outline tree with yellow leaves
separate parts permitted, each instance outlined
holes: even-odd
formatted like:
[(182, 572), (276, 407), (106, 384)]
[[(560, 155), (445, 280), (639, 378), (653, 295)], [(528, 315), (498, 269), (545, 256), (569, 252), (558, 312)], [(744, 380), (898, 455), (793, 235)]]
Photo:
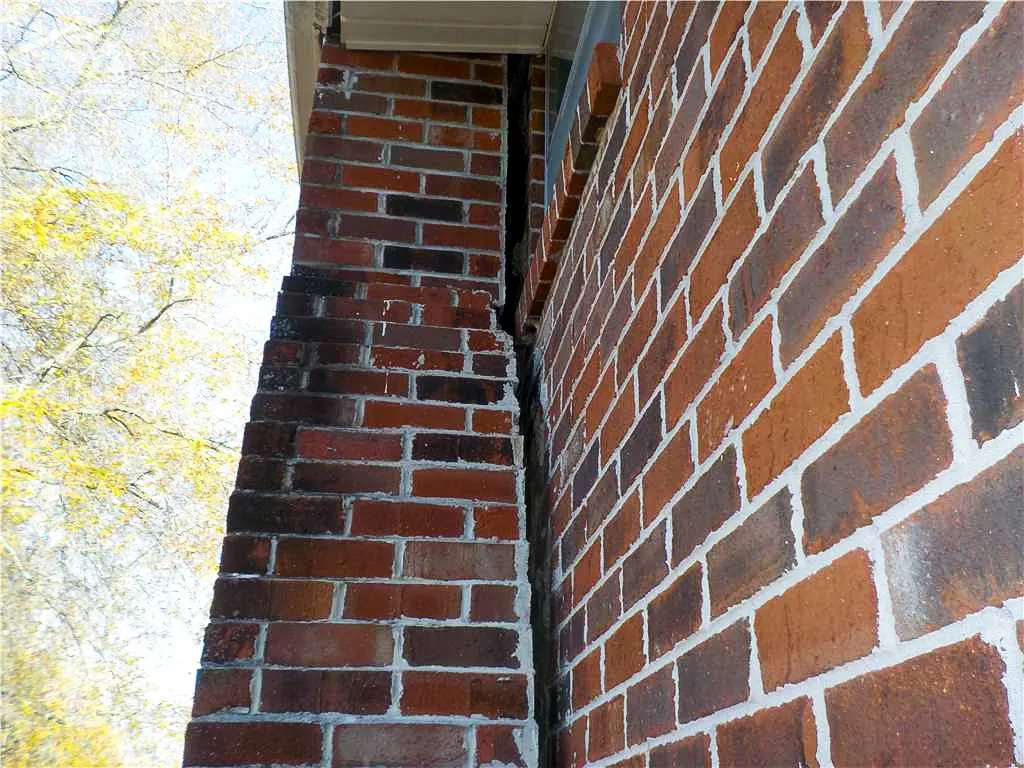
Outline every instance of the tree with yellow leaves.
[(0, 260), (0, 345), (2, 352), (0, 496), (3, 594), (2, 659), (2, 765), (176, 765), (208, 592), (252, 369), (254, 333), (247, 347), (239, 328), (266, 265), (280, 271), (283, 222), (274, 220), (280, 197), (291, 192), (290, 142), (280, 6), (128, 1), (83, 3), (34, 1), (2, 5), (3, 65), (0, 69)]

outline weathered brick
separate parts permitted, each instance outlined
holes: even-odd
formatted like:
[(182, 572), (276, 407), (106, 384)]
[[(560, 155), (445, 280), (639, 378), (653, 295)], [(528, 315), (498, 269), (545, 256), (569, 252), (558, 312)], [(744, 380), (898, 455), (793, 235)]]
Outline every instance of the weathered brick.
[(341, 713), (364, 715), (384, 714), (391, 703), (391, 674), (387, 672), (317, 670), (285, 670), (269, 669), (263, 671), (261, 703), (261, 712)]
[(467, 757), (466, 730), (462, 727), (447, 725), (390, 723), (380, 724), (343, 724), (335, 727), (333, 735), (333, 755), (332, 768), (355, 768), (369, 764), (397, 768), (419, 763), (428, 755), (432, 766), (464, 766)]
[(922, 95), (934, 76), (949, 57), (963, 31), (979, 20), (984, 9), (984, 3), (961, 2), (947, 7), (928, 4), (914, 4), (904, 17), (885, 50), (855, 92), (825, 137), (828, 176), (834, 201), (841, 199), (888, 135), (903, 122), (907, 106)]
[[(649, 764), (651, 768), (711, 768), (710, 740), (707, 734), (701, 733), (676, 742), (658, 746), (651, 751)], [(768, 6), (777, 6), (782, 4), (769, 1)], [(765, 3), (759, 3), (759, 7)]]
[(648, 675), (642, 680), (629, 687), (626, 697), (626, 727), (628, 744), (634, 745), (644, 740), (665, 734), (674, 728), (676, 719), (675, 684), (673, 677), (673, 665), (669, 664)]
[(616, 630), (607, 640), (604, 647), (605, 659), (604, 682), (605, 688), (609, 689), (624, 681), (642, 669), (646, 663), (646, 655), (644, 645), (643, 616), (638, 613)]
[(206, 662), (223, 663), (235, 662), (252, 658), (255, 652), (255, 646), (259, 629), (258, 624), (237, 622), (219, 622), (210, 624), (205, 631), (202, 655), (202, 661)]
[(879, 671), (871, 672), (824, 692), (831, 734), (832, 758), (837, 765), (869, 764), (938, 765), (1009, 765), (1013, 763), (1013, 741), (1007, 697), (1001, 680), (1005, 667), (997, 649), (975, 637)]
[(1024, 318), (1024, 284), (1017, 286), (1004, 300), (997, 303), (988, 311), (983, 319), (957, 341), (958, 356), (964, 375), (972, 420), (974, 438), (982, 444), (1003, 431), (1020, 423), (1024, 417), (1024, 396), (1020, 384), (1024, 378)]
[(393, 571), (394, 545), (386, 542), (307, 538), (285, 538), (278, 542), (275, 570), (278, 575), (293, 577), (327, 577), (334, 578), (357, 577), (389, 577)]
[(708, 535), (740, 508), (740, 498), (735, 449), (731, 446), (705, 472), (676, 504), (672, 512), (673, 537), (672, 546), (672, 564), (676, 565), (691, 554), (695, 547), (702, 543)]
[(767, 317), (748, 339), (698, 405), (697, 418), (699, 455), (702, 462), (718, 447), (729, 432), (744, 420), (757, 403), (761, 401), (774, 384), (775, 379), (772, 361), (771, 318)]
[(779, 300), (780, 351), (782, 362), (789, 364), (867, 278), (903, 234), (904, 226), (895, 159), (891, 156), (861, 192), (860, 196), (844, 214), (822, 245), (817, 248)]
[(320, 725), (311, 723), (257, 722), (238, 723), (194, 722), (188, 725), (186, 732), (183, 766), (229, 766), (257, 763), (296, 766), (320, 762), (323, 738)]
[(682, 281), (717, 215), (713, 178), (709, 175), (694, 198), (687, 198), (689, 202), (683, 225), (670, 245), (660, 266), (659, 278), (662, 300), (665, 304)]
[(733, 116), (744, 90), (746, 77), (741, 52), (736, 48), (722, 76), (683, 162), (683, 177), (686, 200), (690, 198), (696, 191), (701, 178), (717, 148), (723, 132)]
[[(1024, 237), (1024, 219), (1020, 189), (1024, 187), (1024, 133), (1019, 132), (1006, 140), (990, 161), (865, 299), (853, 318), (857, 368), (863, 388), (871, 392), (897, 367), (911, 357), (924, 342), (941, 331), (999, 272), (1012, 266), (1020, 256), (1020, 245)], [(891, 312), (893, 306), (905, 307), (905, 311)]]
[(650, 603), (648, 610), (649, 657), (653, 660), (665, 654), (677, 643), (694, 633), (700, 625), (701, 619), (702, 591), (702, 572), (700, 563), (696, 563), (680, 576)]
[(1007, 2), (999, 15), (953, 72), (913, 125), (911, 135), (916, 151), (918, 182), (922, 208), (926, 208), (966, 162), (990, 139), (994, 131), (1024, 98), (1024, 5)]
[(786, 5), (768, 0), (759, 0), (749, 18), (747, 26), (749, 48), (752, 66), (756, 67), (770, 40), (776, 25), (787, 9)]
[(800, 159), (818, 138), (819, 133), (850, 86), (865, 60), (871, 44), (863, 9), (858, 3), (847, 6), (826, 40), (763, 151), (765, 205), (771, 209), (779, 193), (797, 168)]
[(461, 589), (453, 586), (409, 584), (379, 584), (360, 582), (346, 584), (345, 595), (344, 617), (350, 619), (382, 620), (402, 617), (440, 619), (455, 619), (460, 615)]
[(330, 613), (333, 590), (333, 585), (327, 582), (311, 581), (294, 581), (270, 579), (240, 579), (220, 578), (215, 582), (211, 613), (211, 618), (244, 618), (278, 620), (284, 619), (305, 620), (326, 619)]
[(681, 656), (678, 660), (679, 720), (683, 724), (746, 700), (749, 694), (750, 634), (746, 621), (740, 621), (712, 637)]
[(587, 757), (588, 761), (596, 761), (620, 751), (625, 745), (625, 738), (623, 721), (624, 715), (624, 696), (618, 696), (595, 709), (589, 714), (588, 731), (588, 744)]
[(877, 515), (923, 486), (952, 460), (951, 436), (945, 418), (945, 400), (935, 367), (929, 366), (914, 376), (897, 392), (887, 398), (868, 414), (835, 445), (808, 467), (803, 476), (801, 486), (804, 510), (804, 546), (807, 552), (820, 552), (867, 524)]
[(192, 712), (193, 717), (229, 710), (248, 712), (250, 705), (250, 681), (252, 674), (250, 669), (207, 669), (200, 670), (197, 676)]
[(607, 631), (621, 615), (623, 610), (620, 598), (620, 571), (616, 570), (589, 598), (586, 605), (587, 635), (588, 642), (592, 641)]
[(915, 637), (955, 621), (988, 605), (999, 605), (1005, 600), (1024, 595), (1024, 517), (1021, 513), (1021, 501), (1024, 497), (1024, 449), (1017, 449), (1013, 454), (969, 481), (958, 486), (882, 535), (897, 632), (903, 638)]
[(447, 580), (472, 579), (509, 581), (515, 578), (515, 567), (513, 546), (508, 544), (472, 543), (445, 543), (421, 541), (411, 541), (406, 544), (403, 575), (431, 579)]
[(461, 508), (451, 506), (358, 499), (353, 504), (351, 515), (351, 534), (355, 536), (437, 536), (460, 537), (465, 529), (465, 513)]
[(799, 765), (815, 768), (819, 765), (816, 754), (817, 736), (814, 716), (809, 698), (798, 698), (781, 706), (762, 710), (750, 716), (726, 723), (717, 729), (717, 743), (720, 762), (725, 765), (765, 766), (778, 765)]
[(794, 563), (794, 535), (791, 527), (792, 509), (789, 489), (783, 489), (766, 502), (736, 529), (714, 546), (708, 554), (709, 583), (712, 616), (720, 615), (732, 606), (752, 595), (760, 588), (772, 582)]
[(723, 311), (720, 303), (692, 338), (679, 360), (669, 373), (664, 383), (666, 423), (667, 430), (673, 428), (718, 366), (724, 351)]
[(666, 523), (662, 523), (650, 533), (633, 553), (626, 558), (623, 564), (623, 579), (622, 594), (624, 606), (627, 609), (648, 592), (667, 574), (668, 570), (665, 554)]
[(863, 550), (854, 550), (760, 607), (755, 616), (755, 628), (764, 689), (769, 692), (787, 683), (798, 682), (870, 653), (878, 641), (877, 602), (869, 558)]
[(443, 666), (477, 666), (514, 668), (518, 666), (515, 656), (519, 639), (518, 633), (513, 630), (482, 627), (407, 627), (404, 631), (404, 653), (406, 661), (412, 666), (434, 665)]
[(525, 718), (528, 712), (526, 677), (517, 674), (488, 675), (479, 673), (461, 674), (450, 672), (423, 672), (403, 672), (402, 678), (403, 691), (400, 704), (402, 713), (409, 715), (444, 715), (481, 716), (489, 718)]
[(772, 400), (770, 405), (743, 435), (744, 464), (747, 470), (747, 493), (753, 497), (779, 475), (849, 409), (849, 394), (843, 375), (841, 336), (837, 332), (804, 365)]

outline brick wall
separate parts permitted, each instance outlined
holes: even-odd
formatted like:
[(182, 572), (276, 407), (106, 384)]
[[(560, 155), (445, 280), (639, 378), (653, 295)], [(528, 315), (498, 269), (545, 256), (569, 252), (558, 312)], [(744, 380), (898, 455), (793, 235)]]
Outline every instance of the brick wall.
[(1024, 190), (1024, 6), (1018, 4), (694, 3), (627, 3), (620, 49), (623, 85), (545, 304), (531, 361), (531, 440), (544, 446), (548, 550), (538, 555), (550, 570), (555, 674), (541, 684), (556, 708), (557, 764), (635, 766), (797, 764), (1007, 764), (1024, 761), (1024, 572), (1022, 340)]
[(501, 271), (505, 81), (503, 58), (355, 52), (325, 46), (304, 165), (292, 273), (284, 279), (242, 451), (236, 490), (231, 497), (221, 563), (185, 749), (186, 766), (531, 765), (536, 747), (532, 713), (532, 669), (521, 453), (511, 339), (497, 328), (494, 307), (502, 298)]

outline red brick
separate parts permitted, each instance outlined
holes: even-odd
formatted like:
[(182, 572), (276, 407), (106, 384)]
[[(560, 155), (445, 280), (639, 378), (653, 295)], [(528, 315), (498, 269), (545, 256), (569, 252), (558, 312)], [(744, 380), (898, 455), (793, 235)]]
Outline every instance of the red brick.
[(740, 50), (736, 48), (724, 72), (687, 153), (683, 165), (683, 177), (686, 199), (689, 200), (696, 190), (717, 148), (723, 132), (733, 116), (745, 88), (745, 77), (744, 66)]
[(464, 357), (461, 353), (430, 350), (375, 347), (371, 351), (371, 364), (380, 368), (392, 368), (416, 370), (437, 370), (462, 371)]
[(518, 507), (490, 506), (474, 509), (474, 537), (479, 539), (494, 538), (508, 540), (515, 540), (519, 538), (519, 512)]
[(997, 18), (956, 68), (913, 125), (911, 135), (916, 151), (918, 181), (922, 208), (926, 208), (966, 162), (989, 141), (994, 131), (1024, 99), (1024, 61), (1021, 54), (1024, 47), (1024, 4), (1007, 3)]
[(894, 157), (890, 157), (862, 191), (857, 201), (847, 210), (823, 243), (811, 256), (779, 300), (780, 354), (784, 364), (791, 362), (870, 275), (904, 233), (904, 223)]
[(414, 495), (437, 498), (459, 498), (513, 503), (517, 500), (516, 477), (515, 472), (453, 469), (417, 469), (412, 474), (412, 486)]
[[(633, 262), (640, 246), (641, 241), (648, 227), (652, 213), (652, 206), (649, 189), (645, 188), (639, 195), (635, 209), (628, 219), (626, 228), (615, 254), (613, 262), (615, 285), (621, 285), (630, 266)], [(634, 280), (634, 294), (642, 293), (643, 286)]]
[(701, 565), (697, 562), (681, 575), (652, 601), (648, 607), (649, 656), (653, 660), (670, 651), (676, 644), (694, 633), (701, 625), (702, 586)]
[(802, 479), (802, 494), (805, 517), (804, 547), (809, 552), (820, 552), (867, 524), (876, 516), (923, 486), (952, 461), (951, 437), (945, 418), (945, 400), (935, 367), (929, 366), (914, 376), (896, 393), (888, 397), (830, 449), (807, 468)]
[(375, 428), (418, 427), (424, 428), (458, 430), (465, 428), (465, 412), (463, 408), (451, 406), (392, 403), (384, 401), (367, 401), (364, 406), (363, 427)]
[(506, 411), (475, 410), (473, 414), (473, 432), (489, 434), (508, 434), (512, 432), (513, 426), (512, 414)]
[(401, 435), (373, 434), (352, 430), (330, 430), (302, 428), (296, 434), (296, 456), (302, 458), (329, 460), (336, 459), (381, 460), (399, 460), (402, 456)]
[(790, 523), (793, 514), (789, 489), (783, 489), (758, 509), (737, 528), (716, 544), (707, 555), (712, 616), (721, 615), (729, 608), (754, 594), (760, 588), (772, 582), (793, 565), (795, 539)]
[(907, 106), (922, 95), (935, 75), (952, 53), (962, 32), (979, 20), (984, 10), (984, 4), (963, 2), (946, 7), (927, 4), (913, 4), (869, 74), (861, 83), (825, 137), (828, 176), (834, 201), (842, 198), (889, 134), (904, 121)]
[(371, 266), (373, 262), (373, 245), (363, 241), (311, 238), (296, 238), (293, 260), (297, 264), (334, 264), (350, 266)]
[(398, 494), (401, 478), (401, 471), (399, 467), (371, 466), (361, 464), (311, 463), (300, 462), (292, 466), (292, 484), (296, 490), (341, 493), (366, 493), (381, 492)]
[(501, 764), (512, 765), (525, 764), (526, 759), (522, 754), (521, 749), (529, 748), (527, 744), (521, 743), (520, 730), (512, 726), (479, 726), (476, 731), (476, 766), (483, 768), (488, 765)]
[(391, 700), (391, 673), (385, 672), (319, 670), (288, 670), (268, 669), (263, 671), (262, 680), (261, 712), (340, 713), (363, 715), (381, 715), (388, 710)]
[(837, 765), (868, 764), (939, 765), (1009, 765), (1014, 762), (1012, 733), (1006, 693), (1002, 683), (1005, 667), (997, 649), (975, 637), (885, 669), (865, 675), (824, 692), (831, 733), (832, 758)]
[(674, 195), (669, 195), (665, 200), (635, 261), (634, 268), (636, 290), (642, 291), (652, 277), (657, 271), (659, 262), (666, 256), (666, 249), (679, 223), (682, 211), (679, 199)]
[(600, 650), (596, 650), (580, 660), (572, 669), (571, 676), (571, 684), (572, 694), (571, 703), (574, 710), (581, 709), (598, 697), (602, 691), (601, 662)]
[(226, 663), (253, 658), (259, 628), (257, 624), (234, 622), (210, 623), (205, 632), (202, 656), (203, 662)]
[(572, 575), (572, 587), (573, 605), (578, 604), (593, 587), (601, 576), (601, 561), (602, 545), (599, 537), (590, 546), (577, 563), (573, 566)]
[(633, 423), (636, 416), (635, 393), (632, 384), (627, 384), (612, 406), (600, 435), (601, 457), (601, 463), (605, 464), (620, 444), (625, 434)]
[(428, 175), (426, 179), (426, 194), (431, 195), (469, 200), (478, 200), (496, 203), (501, 201), (501, 188), (498, 183), (486, 180), (453, 176), (433, 175)]
[(390, 70), (394, 62), (394, 54), (389, 52), (383, 52), (352, 50), (343, 48), (338, 45), (328, 43), (323, 46), (321, 56), (321, 64), (372, 70)]
[(397, 63), (396, 67), (399, 72), (410, 74), (427, 75), (445, 78), (460, 79), (468, 79), (471, 74), (469, 61), (424, 54), (402, 52), (397, 54)]
[(515, 657), (519, 640), (518, 631), (488, 627), (435, 627), (415, 626), (405, 628), (403, 647), (405, 661), (412, 666), (489, 667), (515, 668), (519, 665)]
[(403, 715), (427, 715), (431, 714), (496, 718), (525, 718), (528, 713), (526, 676), (507, 674), (499, 675), (461, 674), (442, 672), (407, 672), (402, 675), (403, 692), (400, 705)]
[(220, 573), (235, 573), (266, 574), (270, 551), (270, 539), (262, 537), (242, 536), (227, 536), (223, 541), (220, 565)]
[(403, 575), (428, 579), (455, 580), (469, 579), (509, 581), (515, 579), (514, 546), (507, 544), (471, 543), (441, 543), (421, 541), (411, 541), (406, 544)]
[(713, 80), (730, 47), (743, 23), (744, 18), (749, 2), (730, 2), (722, 5), (709, 36), (710, 68)]
[(715, 233), (693, 271), (691, 276), (689, 293), (691, 317), (696, 322), (727, 281), (728, 274), (750, 241), (759, 223), (754, 196), (753, 177), (749, 176), (725, 213)]
[(646, 676), (643, 680), (630, 686), (627, 692), (626, 715), (627, 742), (632, 746), (650, 738), (656, 738), (674, 729), (676, 718), (675, 687), (672, 664), (669, 664)]
[(616, 686), (641, 670), (646, 664), (646, 655), (644, 645), (643, 620), (642, 614), (637, 614), (617, 629), (607, 640), (604, 647), (605, 661), (604, 683), (606, 690)]
[(333, 757), (332, 768), (356, 768), (370, 764), (398, 768), (419, 763), (428, 754), (436, 765), (464, 765), (467, 757), (466, 738), (466, 729), (458, 726), (426, 724), (411, 724), (390, 722), (383, 724), (343, 724), (335, 727), (333, 737)]
[(587, 719), (585, 716), (576, 720), (568, 727), (561, 730), (558, 735), (555, 747), (556, 753), (556, 764), (568, 768), (582, 768), (586, 762), (586, 735)]
[(250, 706), (250, 687), (251, 669), (202, 669), (198, 672), (191, 716), (196, 717), (226, 710), (242, 710), (247, 713)]
[(784, 684), (798, 682), (870, 653), (878, 645), (877, 602), (869, 558), (863, 550), (854, 550), (765, 604), (756, 612), (755, 625), (764, 689), (771, 692)]
[(606, 527), (603, 538), (604, 558), (606, 569), (623, 555), (636, 540), (641, 529), (639, 497), (638, 493), (634, 493), (624, 503)]
[(1006, 459), (943, 495), (882, 536), (897, 633), (903, 638), (916, 637), (948, 624), (989, 605), (1000, 605), (1006, 600), (1024, 595), (1024, 566), (1020, 555), (1024, 550), (1024, 517), (1021, 513), (1021, 500), (1024, 496), (1024, 449), (1019, 448)]
[(589, 716), (587, 761), (595, 761), (607, 757), (624, 748), (625, 744), (623, 719), (624, 715), (624, 696), (619, 696), (593, 710)]
[(257, 722), (239, 723), (194, 722), (187, 725), (183, 766), (231, 766), (250, 763), (286, 765), (305, 765), (320, 762), (323, 738), (320, 725), (308, 723)]
[(371, 500), (355, 500), (352, 510), (351, 534), (355, 536), (436, 536), (461, 537), (465, 528), (465, 514), (460, 508), (448, 506)]
[(330, 612), (334, 585), (326, 582), (292, 581), (265, 579), (234, 579), (220, 578), (215, 582), (211, 618), (244, 618), (278, 620), (284, 619), (305, 620), (326, 619)]
[(749, 338), (699, 404), (697, 409), (698, 441), (700, 460), (706, 459), (736, 425), (740, 424), (771, 388), (775, 382), (771, 346), (771, 320), (768, 316)]
[(348, 186), (372, 188), (395, 191), (414, 192), (419, 192), (419, 174), (411, 171), (396, 170), (371, 166), (344, 165), (342, 171), (342, 183)]
[[(759, 0), (750, 16), (747, 26), (749, 46), (752, 66), (756, 67), (771, 38), (775, 26), (786, 9), (786, 4), (765, 0)], [(799, 41), (790, 39), (790, 44), (799, 45)], [(788, 35), (784, 33), (780, 41), (786, 39)], [(772, 66), (768, 63), (766, 70)]]
[(666, 504), (682, 486), (693, 472), (689, 431), (684, 425), (670, 441), (650, 466), (644, 475), (642, 483), (643, 495), (644, 525), (650, 524)]
[(497, 585), (478, 585), (473, 586), (471, 592), (470, 621), (487, 621), (506, 622), (515, 621), (519, 618), (516, 602), (518, 591), (516, 587)]
[(821, 130), (850, 86), (867, 57), (871, 43), (863, 8), (857, 4), (847, 6), (819, 52), (763, 152), (765, 205), (770, 209), (774, 206), (778, 194), (796, 170), (799, 160), (817, 140)]
[[(695, 127), (706, 97), (703, 67), (697, 70), (681, 95), (680, 103), (654, 163), (654, 182), (658, 197), (663, 197), (672, 186), (669, 181), (679, 167), (686, 144)], [(706, 5), (698, 5), (698, 14), (702, 13), (699, 9), (711, 7)]]
[[(852, 318), (857, 366), (863, 388), (871, 392), (897, 367), (910, 358), (925, 341), (942, 331), (950, 321), (1002, 271), (1013, 265), (1020, 256), (1020, 245), (1024, 237), (1024, 219), (1020, 189), (1024, 187), (1024, 133), (1018, 132), (1005, 141), (992, 159), (871, 292)], [(893, 306), (904, 307), (905, 311), (891, 312)]]
[(849, 409), (849, 393), (843, 377), (842, 342), (837, 332), (804, 365), (772, 400), (770, 406), (743, 435), (744, 462), (747, 469), (747, 494), (752, 497), (778, 476)]
[(682, 356), (667, 376), (664, 387), (665, 396), (666, 428), (673, 428), (717, 367), (724, 351), (723, 313), (720, 304), (711, 314), (694, 336), (684, 351)]
[(676, 565), (691, 554), (693, 550), (705, 540), (707, 536), (739, 509), (740, 499), (735, 448), (729, 447), (704, 473), (675, 505), (672, 512), (673, 527), (672, 564)]
[(746, 621), (739, 621), (682, 655), (678, 660), (679, 720), (683, 724), (746, 700), (749, 695), (750, 635)]
[(281, 576), (302, 577), (320, 576), (334, 578), (359, 577), (387, 577), (391, 576), (394, 557), (394, 547), (391, 543), (329, 539), (301, 538), (285, 538), (278, 542), (276, 561), (276, 573)]
[(308, 184), (302, 184), (299, 205), (306, 207), (340, 209), (349, 211), (376, 212), (378, 208), (378, 198), (377, 193), (324, 187), (315, 187)]
[[(702, 733), (679, 741), (659, 746), (652, 750), (650, 754), (650, 768), (711, 768), (710, 741), (708, 735)], [(769, 6), (781, 6), (781, 3), (769, 2)]]
[(817, 735), (814, 716), (810, 700), (806, 698), (798, 698), (781, 706), (762, 710), (750, 716), (729, 722), (717, 729), (717, 742), (720, 762), (724, 765), (797, 765), (817, 768)]
[(665, 558), (666, 525), (664, 520), (657, 528), (650, 532), (637, 549), (627, 557), (623, 565), (623, 584), (622, 595), (625, 608), (629, 608), (661, 581), (668, 572), (668, 565)]
[[(269, 625), (266, 644), (265, 660), (271, 664), (282, 666), (386, 666), (392, 662), (393, 642), (390, 629), (384, 625), (361, 624), (290, 623), (279, 622)], [(353, 583), (349, 588), (361, 586)]]

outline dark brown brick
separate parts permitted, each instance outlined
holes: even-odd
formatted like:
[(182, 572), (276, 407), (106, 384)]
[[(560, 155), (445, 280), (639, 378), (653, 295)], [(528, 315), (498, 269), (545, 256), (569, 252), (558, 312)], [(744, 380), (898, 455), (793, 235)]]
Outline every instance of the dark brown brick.
[(342, 624), (275, 622), (268, 627), (265, 658), (268, 663), (281, 666), (313, 667), (318, 666), (384, 666), (392, 663), (393, 639), (389, 626), (377, 624)]
[(412, 459), (453, 462), (459, 461), (508, 465), (513, 464), (512, 445), (509, 438), (471, 435), (428, 434), (416, 434), (413, 442)]
[(815, 722), (810, 700), (806, 698), (798, 698), (781, 706), (762, 710), (751, 716), (726, 723), (717, 730), (718, 755), (722, 765), (751, 766), (766, 766), (797, 765), (817, 768), (818, 764), (816, 753), (817, 737)]
[(453, 222), (461, 222), (463, 218), (463, 202), (459, 200), (453, 200), (430, 198), (423, 198), (404, 195), (389, 194), (386, 198), (386, 212), (390, 215)]
[(882, 535), (887, 572), (898, 634), (904, 638), (916, 637), (955, 621), (988, 605), (998, 605), (1008, 599), (1024, 595), (1024, 517), (1021, 513), (1021, 501), (1024, 497), (1024, 449), (1019, 448), (1013, 454), (971, 480), (956, 487)]
[(736, 49), (733, 53), (730, 61), (707, 108), (703, 119), (687, 152), (683, 165), (683, 179), (686, 199), (690, 199), (695, 192), (717, 148), (723, 132), (731, 120), (743, 93), (745, 85), (745, 70), (740, 50)]
[(379, 672), (316, 670), (282, 670), (268, 669), (263, 671), (261, 710), (266, 712), (341, 713), (364, 715), (382, 714), (386, 712), (391, 703), (391, 672)]
[(441, 768), (464, 766), (467, 758), (467, 751), (465, 742), (466, 730), (458, 726), (423, 724), (404, 724), (398, 723), (368, 724), (344, 724), (336, 726), (333, 735), (333, 757), (332, 768), (357, 768), (370, 764), (392, 768), (403, 768), (412, 764)]
[(666, 523), (662, 522), (657, 528), (653, 530), (634, 552), (626, 558), (623, 564), (623, 584), (622, 588), (623, 606), (626, 610), (656, 585), (669, 572), (665, 554)]
[(451, 672), (435, 672), (418, 671), (404, 673), (402, 677), (403, 691), (401, 702), (402, 714), (423, 715), (427, 714), (521, 719), (527, 717), (527, 679), (524, 675), (512, 674), (490, 675), (478, 673), (462, 674)]
[(852, 82), (866, 59), (871, 44), (863, 8), (858, 4), (847, 6), (822, 48), (781, 120), (775, 129), (763, 152), (765, 205), (771, 210), (779, 193), (796, 169), (800, 159), (818, 138), (819, 133)]
[(680, 104), (672, 120), (654, 164), (654, 179), (656, 191), (660, 200), (672, 186), (669, 181), (679, 167), (686, 144), (695, 127), (706, 98), (703, 66), (696, 71), (681, 98)]
[[(1020, 244), (1024, 236), (1024, 198), (1019, 194), (1024, 185), (1024, 132), (1018, 132), (1006, 140), (988, 163), (865, 299), (852, 318), (857, 367), (864, 391), (873, 391), (893, 369), (907, 361), (925, 341), (944, 330), (950, 321), (1002, 271), (1011, 267), (1020, 257)], [(892, 312), (893, 306), (906, 307), (906, 311)]]
[(242, 764), (306, 765), (320, 762), (323, 738), (320, 725), (309, 723), (256, 722), (240, 723), (193, 722), (188, 725), (185, 736), (183, 766), (232, 766)]
[(832, 17), (842, 4), (828, 0), (813, 0), (804, 4), (805, 11), (811, 30), (811, 41), (815, 46), (820, 40)]
[(834, 201), (842, 198), (889, 134), (903, 122), (907, 105), (921, 96), (941, 66), (947, 61), (963, 31), (980, 19), (985, 7), (984, 3), (962, 2), (947, 6), (925, 3), (912, 5), (884, 51), (825, 137), (828, 176)]
[(620, 448), (620, 486), (626, 490), (640, 474), (661, 441), (663, 429), (661, 411), (661, 397), (659, 393), (652, 400), (639, 418), (633, 431)]
[(756, 612), (755, 627), (764, 688), (769, 692), (787, 683), (798, 682), (870, 653), (876, 647), (878, 638), (877, 601), (869, 558), (863, 550), (854, 550), (765, 604)]
[(988, 311), (983, 319), (957, 341), (958, 356), (964, 375), (972, 419), (974, 438), (982, 444), (1024, 420), (1024, 393), (1021, 388), (1024, 377), (1024, 313), (1024, 284), (1017, 286), (1004, 300), (997, 303)]
[(672, 564), (677, 564), (685, 558), (715, 530), (740, 508), (740, 499), (735, 450), (731, 445), (696, 482), (693, 486), (676, 504), (672, 511), (673, 520)]
[(465, 255), (459, 251), (433, 249), (415, 248), (388, 245), (384, 247), (384, 267), (392, 269), (398, 269), (439, 272), (453, 274), (462, 274), (464, 270)]
[(466, 102), (478, 104), (501, 104), (503, 100), (503, 89), (488, 86), (455, 82), (434, 81), (430, 85), (430, 98), (443, 101), (449, 101)]
[(780, 353), (784, 364), (791, 362), (856, 291), (900, 238), (904, 230), (899, 183), (896, 176), (895, 158), (890, 157), (835, 226), (822, 245), (817, 248), (779, 300)]
[(518, 589), (512, 586), (494, 585), (478, 585), (473, 586), (471, 592), (470, 621), (485, 621), (504, 622), (515, 621), (519, 618), (516, 603)]
[(405, 631), (404, 650), (406, 660), (413, 666), (435, 665), (442, 666), (456, 666), (517, 667), (518, 663), (514, 657), (517, 650), (518, 634), (515, 630), (480, 627), (407, 627)]
[(680, 657), (678, 661), (679, 719), (683, 724), (746, 700), (749, 694), (750, 634), (747, 623), (740, 621), (697, 646)]
[(788, 192), (765, 231), (756, 241), (733, 278), (728, 293), (730, 308), (730, 324), (734, 336), (739, 336), (749, 326), (755, 315), (766, 303), (772, 290), (776, 288), (783, 276), (796, 261), (823, 223), (819, 193), (812, 166), (808, 164), (796, 183)]
[[(702, 733), (679, 741), (659, 746), (652, 750), (650, 754), (650, 768), (711, 768), (710, 739), (707, 734)], [(774, 6), (781, 4), (771, 2), (767, 5)]]
[(391, 147), (390, 164), (398, 166), (406, 166), (422, 169), (465, 172), (465, 159), (462, 152), (447, 150), (440, 150), (396, 145)]
[(504, 386), (499, 380), (490, 379), (421, 375), (416, 379), (416, 397), (420, 400), (442, 400), (450, 402), (484, 405), (497, 403), (504, 395)]
[(220, 573), (259, 574), (266, 574), (270, 551), (270, 539), (265, 537), (229, 535), (225, 537), (222, 547), (220, 565)]
[(252, 658), (254, 654), (256, 641), (260, 626), (254, 623), (228, 622), (210, 623), (205, 632), (202, 656), (203, 662), (225, 663), (238, 661)]
[(605, 632), (621, 615), (623, 610), (620, 599), (619, 573), (615, 572), (594, 593), (588, 600), (586, 609), (587, 619), (587, 636), (588, 642), (593, 640)]
[(226, 710), (234, 710), (248, 713), (250, 706), (250, 684), (252, 671), (247, 669), (207, 669), (198, 670), (192, 710), (192, 716), (196, 717)]
[(945, 420), (945, 400), (935, 367), (929, 366), (914, 376), (898, 391), (884, 400), (834, 446), (807, 468), (802, 479), (802, 496), (805, 513), (804, 546), (807, 552), (821, 552), (868, 523), (877, 515), (923, 486), (952, 460), (951, 436)]
[(916, 149), (918, 179), (922, 208), (926, 208), (966, 162), (990, 139), (994, 131), (1024, 99), (1024, 4), (1007, 2), (999, 15), (953, 72), (913, 125), (911, 136)]
[(716, 617), (782, 575), (794, 562), (794, 536), (791, 525), (792, 511), (790, 492), (784, 488), (758, 509), (735, 530), (715, 545), (708, 554), (709, 583), (712, 615)]
[(889, 668), (867, 674), (824, 692), (831, 733), (832, 758), (837, 765), (891, 764), (896, 765), (1009, 765), (1013, 763), (1013, 740), (1006, 693), (1002, 683), (1005, 667), (997, 649), (975, 637)]
[(649, 604), (648, 613), (649, 658), (653, 660), (665, 654), (680, 641), (691, 635), (699, 628), (701, 620), (702, 588), (701, 564), (696, 563), (680, 576)]
[(717, 215), (713, 180), (710, 174), (694, 199), (689, 200), (684, 221), (678, 233), (670, 245), (661, 263), (659, 272), (660, 290), (663, 304), (667, 304), (668, 300), (682, 281)]
[(657, 737), (671, 731), (675, 726), (676, 713), (675, 694), (675, 685), (673, 677), (673, 665), (669, 664), (647, 676), (639, 682), (629, 687), (626, 698), (626, 725), (628, 745), (635, 745), (646, 739)]

